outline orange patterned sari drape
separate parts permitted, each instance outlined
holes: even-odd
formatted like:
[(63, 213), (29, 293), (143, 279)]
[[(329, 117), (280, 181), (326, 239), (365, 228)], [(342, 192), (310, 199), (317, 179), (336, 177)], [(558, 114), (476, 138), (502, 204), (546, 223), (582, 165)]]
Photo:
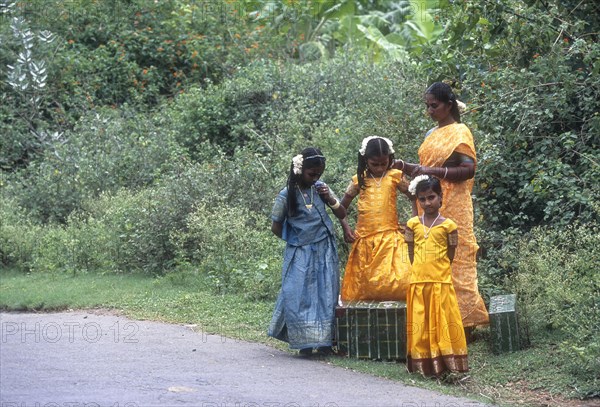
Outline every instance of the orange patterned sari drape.
[[(442, 180), (443, 203), (440, 211), (443, 217), (452, 219), (458, 226), (459, 241), (452, 268), (452, 280), (456, 292), (464, 327), (487, 324), (489, 320), (487, 310), (478, 290), (477, 280), (476, 257), (478, 246), (473, 231), (473, 208), (471, 194), (473, 188), (474, 180), (470, 179), (462, 182), (453, 182)], [(476, 154), (472, 135), (468, 127), (461, 123), (455, 123), (434, 130), (424, 141), (419, 149), (419, 157), (421, 165), (432, 167), (441, 167), (454, 151), (470, 157), (476, 162)], [(422, 214), (420, 207), (418, 212)]]

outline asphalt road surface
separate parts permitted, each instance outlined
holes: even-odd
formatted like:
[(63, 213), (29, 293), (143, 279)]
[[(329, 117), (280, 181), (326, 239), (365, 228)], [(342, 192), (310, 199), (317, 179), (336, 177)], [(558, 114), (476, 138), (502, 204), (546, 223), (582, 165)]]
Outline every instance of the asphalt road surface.
[(337, 367), (312, 358), (304, 358), (274, 349), (262, 344), (250, 343), (194, 331), (192, 327), (148, 321), (135, 321), (119, 316), (91, 311), (77, 311), (45, 314), (19, 313), (0, 313), (0, 407), (139, 407), (162, 406), (229, 407), (340, 407), (344, 406), (467, 407), (485, 405), (463, 398), (452, 397)]

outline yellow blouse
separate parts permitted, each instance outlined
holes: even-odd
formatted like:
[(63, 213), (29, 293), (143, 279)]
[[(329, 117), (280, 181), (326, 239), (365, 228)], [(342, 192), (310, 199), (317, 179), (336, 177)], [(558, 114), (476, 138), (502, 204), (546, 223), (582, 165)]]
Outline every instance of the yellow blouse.
[[(414, 258), (410, 280), (410, 284), (417, 283), (433, 282), (442, 283), (452, 283), (451, 263), (447, 255), (448, 245), (448, 235), (457, 229), (457, 224), (450, 219), (446, 219), (440, 224), (434, 226), (430, 229), (423, 225), (419, 217), (413, 217), (407, 223), (407, 227), (412, 230), (414, 237)], [(429, 236), (425, 237), (426, 228)]]
[(390, 169), (381, 180), (370, 177), (365, 177), (365, 188), (360, 189), (358, 186), (358, 177), (354, 175), (346, 193), (352, 196), (360, 195), (357, 205), (358, 215), (355, 233), (358, 237), (365, 237), (373, 234), (390, 230), (399, 230), (399, 225), (397, 211), (397, 194), (399, 184), (401, 190), (407, 188), (406, 181), (404, 181), (402, 171), (394, 169)]

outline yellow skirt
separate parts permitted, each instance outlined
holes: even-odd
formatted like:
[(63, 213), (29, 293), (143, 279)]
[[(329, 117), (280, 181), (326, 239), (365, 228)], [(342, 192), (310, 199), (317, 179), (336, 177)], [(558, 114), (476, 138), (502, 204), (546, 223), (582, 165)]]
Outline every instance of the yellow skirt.
[(358, 239), (354, 242), (349, 255), (342, 284), (341, 293), (343, 301), (360, 300), (389, 301), (405, 301), (408, 288), (410, 269), (407, 246), (401, 233), (397, 230), (389, 230)]
[(452, 284), (444, 283), (416, 283), (410, 285), (407, 301), (407, 367), (410, 372), (419, 372), (427, 376), (438, 376), (445, 371), (460, 372), (468, 372), (467, 348), (465, 334), (454, 288)]

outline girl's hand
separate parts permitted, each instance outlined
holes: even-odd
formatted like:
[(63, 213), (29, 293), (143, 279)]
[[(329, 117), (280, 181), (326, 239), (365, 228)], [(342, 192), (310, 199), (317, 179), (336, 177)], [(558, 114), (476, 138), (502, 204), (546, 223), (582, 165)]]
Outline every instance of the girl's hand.
[(344, 231), (344, 241), (347, 243), (353, 243), (356, 239), (356, 237), (354, 233), (350, 227), (349, 226), (345, 226), (343, 227)]
[(315, 187), (318, 194), (322, 197), (325, 202), (327, 202), (331, 199), (330, 196), (330, 190), (327, 184), (321, 181), (317, 181), (315, 184)]

